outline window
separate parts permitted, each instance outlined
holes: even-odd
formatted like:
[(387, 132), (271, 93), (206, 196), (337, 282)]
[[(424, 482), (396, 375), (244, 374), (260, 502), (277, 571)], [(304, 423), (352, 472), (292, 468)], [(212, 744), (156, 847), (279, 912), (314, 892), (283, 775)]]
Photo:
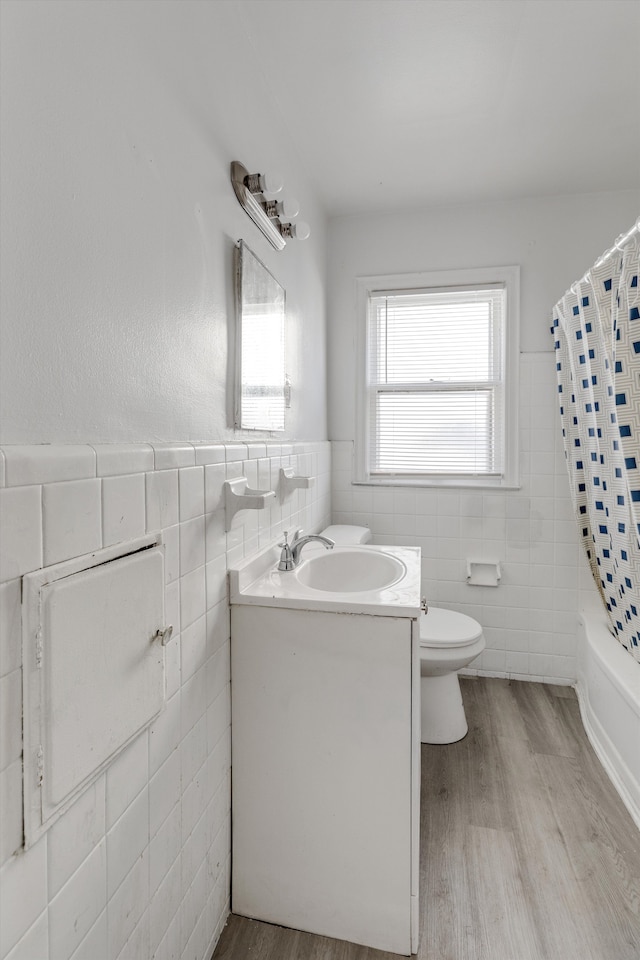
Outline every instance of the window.
[(518, 267), (436, 274), (372, 278), (360, 281), (361, 307), (364, 318), (361, 352), (360, 428), (357, 455), (357, 481), (371, 483), (512, 486), (516, 481), (517, 398), (514, 391), (518, 356)]

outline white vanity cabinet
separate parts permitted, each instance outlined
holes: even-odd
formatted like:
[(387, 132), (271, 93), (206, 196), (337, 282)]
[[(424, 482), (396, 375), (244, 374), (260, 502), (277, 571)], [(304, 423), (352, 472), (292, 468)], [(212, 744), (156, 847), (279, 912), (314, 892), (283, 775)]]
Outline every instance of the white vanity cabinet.
[(402, 954), (417, 950), (419, 827), (419, 660), (418, 611), (381, 615), (261, 606), (258, 599), (234, 601), (232, 590), (232, 735), (233, 835), (232, 910), (241, 915)]

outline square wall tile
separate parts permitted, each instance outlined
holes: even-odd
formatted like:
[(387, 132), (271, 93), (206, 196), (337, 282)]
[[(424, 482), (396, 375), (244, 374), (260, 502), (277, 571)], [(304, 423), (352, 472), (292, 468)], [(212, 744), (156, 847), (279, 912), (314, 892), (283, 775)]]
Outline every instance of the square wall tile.
[(170, 443), (153, 443), (155, 470), (159, 471), (176, 468), (192, 466), (195, 465), (195, 450), (192, 444)]
[(179, 745), (181, 737), (181, 712), (180, 701), (181, 693), (179, 691), (166, 701), (164, 708), (152, 725), (149, 730), (149, 773), (152, 777)]
[(180, 523), (180, 572), (183, 576), (204, 565), (205, 561), (205, 519), (203, 515), (196, 518)]
[[(207, 757), (207, 730), (206, 715), (204, 715), (185, 736), (182, 742), (181, 755), (181, 774), (183, 786), (189, 783), (197, 776)], [(183, 864), (184, 862), (184, 850), (183, 852)]]
[(205, 465), (225, 462), (225, 448), (223, 444), (208, 445), (206, 444), (194, 444), (196, 465)]
[[(225, 643), (230, 640), (230, 606), (225, 600), (212, 608), (207, 613), (207, 649), (210, 657)], [(212, 695), (210, 690), (209, 697)]]
[[(150, 906), (151, 924), (151, 943), (154, 959), (161, 952), (156, 950), (158, 944), (162, 939), (173, 918), (176, 914), (180, 915), (180, 904), (182, 895), (181, 880), (181, 867), (180, 858), (177, 858), (172, 865), (155, 893)], [(180, 949), (177, 953), (166, 955), (179, 957), (183, 954)]]
[(136, 927), (143, 915), (149, 901), (149, 878), (148, 851), (145, 849), (108, 904), (108, 936), (109, 958), (117, 957)]
[(47, 906), (47, 855), (46, 838), (42, 837), (39, 841), (21, 855), (7, 861), (0, 872), (0, 916), (2, 920), (0, 927), (0, 956), (4, 957), (25, 934)]
[(211, 561), (206, 564), (206, 584), (207, 610), (209, 610), (221, 601), (227, 599), (227, 570), (226, 557), (223, 555)]
[(146, 730), (121, 752), (106, 772), (106, 827), (108, 831), (126, 809), (135, 797), (141, 792), (148, 780), (148, 734)]
[(103, 837), (105, 830), (105, 779), (103, 775), (84, 792), (62, 817), (55, 822), (46, 834), (47, 848), (49, 898), (54, 897)]
[(0, 679), (0, 772), (22, 757), (22, 671), (18, 669)]
[(101, 482), (98, 478), (49, 484), (44, 486), (42, 495), (43, 513), (44, 562), (45, 566), (92, 552), (102, 547)]
[(190, 468), (180, 469), (179, 474), (179, 512), (181, 521), (187, 520), (202, 516), (205, 512), (204, 501), (204, 466), (195, 466)]
[(224, 512), (224, 495), (223, 484), (227, 478), (226, 471), (226, 467), (224, 463), (216, 463), (207, 466), (205, 469), (205, 500), (206, 512), (210, 513), (221, 510)]
[(152, 896), (167, 875), (172, 866), (180, 856), (181, 848), (181, 811), (179, 802), (174, 807), (152, 839), (150, 845), (150, 889)]
[(22, 659), (21, 616), (21, 581), (17, 579), (0, 584), (0, 677), (20, 668)]
[(227, 463), (246, 460), (248, 458), (247, 445), (242, 443), (235, 443), (231, 444), (225, 444), (225, 458)]
[(73, 954), (70, 960), (112, 960), (108, 951), (107, 920), (107, 911), (105, 908), (102, 912)]
[(205, 713), (207, 708), (209, 691), (207, 685), (209, 676), (206, 668), (201, 668), (190, 678), (183, 682), (181, 698), (181, 728), (183, 738), (190, 731)]
[(147, 908), (145, 911), (117, 957), (117, 960), (131, 960), (131, 958), (145, 958), (151, 955), (150, 938), (150, 912)]
[(146, 499), (147, 517), (146, 524), (147, 532), (152, 532), (177, 524), (179, 520), (178, 495), (178, 470), (165, 470), (146, 474)]
[(2, 533), (0, 540), (0, 581), (6, 581), (15, 579), (42, 566), (43, 549), (42, 544), (42, 488), (37, 485), (17, 488), (0, 488), (0, 529)]
[(133, 475), (112, 477), (102, 480), (102, 509), (103, 545), (107, 546), (112, 544), (141, 536), (145, 533), (146, 518), (145, 505), (145, 483), (143, 473)]
[(180, 688), (181, 682), (181, 640), (180, 636), (175, 636), (175, 631), (172, 640), (165, 646), (165, 694), (167, 699), (171, 698)]
[(93, 447), (81, 445), (17, 445), (4, 447), (6, 478), (6, 486), (23, 486), (31, 484), (41, 484), (96, 477), (96, 455)]
[(180, 583), (181, 607), (181, 629), (183, 630), (197, 619), (203, 616), (206, 612), (206, 594), (205, 567), (200, 567), (181, 578)]
[(220, 557), (224, 557), (227, 547), (225, 524), (226, 517), (224, 509), (219, 509), (212, 513), (208, 513), (206, 517), (205, 537), (206, 547), (206, 560), (210, 561)]
[(174, 638), (180, 633), (181, 627), (180, 604), (180, 584), (179, 580), (175, 580), (165, 585), (165, 622), (167, 626), (171, 625), (173, 629), (172, 637)]
[(206, 617), (202, 616), (181, 632), (181, 674), (183, 683), (196, 673), (205, 664), (207, 657), (207, 642)]
[(154, 471), (154, 451), (150, 444), (141, 444), (114, 444), (94, 445), (97, 461), (97, 475), (103, 477), (124, 475)]
[(109, 831), (106, 838), (107, 848), (107, 897), (112, 896), (148, 845), (149, 841), (149, 811), (148, 788), (145, 787), (124, 812)]
[(180, 575), (180, 529), (178, 524), (172, 526), (163, 528), (162, 533), (162, 538), (165, 550), (165, 582), (168, 584), (178, 580)]
[(21, 757), (0, 773), (0, 866), (21, 849), (23, 841), (23, 793), (22, 789), (23, 779), (22, 760)]
[(181, 765), (180, 748), (172, 750), (167, 759), (149, 781), (150, 837), (155, 835), (174, 807), (181, 800)]
[(7, 956), (5, 960), (40, 960), (41, 957), (45, 960), (49, 957), (48, 918), (48, 911), (45, 910), (37, 919), (13, 949)]

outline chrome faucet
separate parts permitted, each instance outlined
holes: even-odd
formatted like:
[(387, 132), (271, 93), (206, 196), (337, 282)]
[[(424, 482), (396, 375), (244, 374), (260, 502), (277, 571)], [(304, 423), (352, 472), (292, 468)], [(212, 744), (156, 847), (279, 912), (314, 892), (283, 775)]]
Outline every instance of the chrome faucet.
[(335, 542), (328, 538), (318, 535), (314, 535), (300, 536), (300, 531), (295, 532), (291, 543), (287, 542), (288, 532), (284, 531), (284, 542), (278, 545), (282, 548), (280, 559), (278, 566), (278, 570), (283, 571), (290, 571), (299, 565), (301, 558), (301, 552), (303, 547), (308, 543), (314, 541), (320, 542), (328, 549), (333, 549)]

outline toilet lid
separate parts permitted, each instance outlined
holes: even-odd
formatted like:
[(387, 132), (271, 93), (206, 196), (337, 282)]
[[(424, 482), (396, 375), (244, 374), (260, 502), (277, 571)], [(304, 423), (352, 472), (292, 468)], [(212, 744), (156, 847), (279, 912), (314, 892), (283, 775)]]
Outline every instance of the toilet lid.
[(427, 613), (422, 615), (420, 619), (420, 646), (461, 646), (473, 643), (482, 636), (482, 627), (477, 621), (466, 615), (450, 610), (429, 606)]

